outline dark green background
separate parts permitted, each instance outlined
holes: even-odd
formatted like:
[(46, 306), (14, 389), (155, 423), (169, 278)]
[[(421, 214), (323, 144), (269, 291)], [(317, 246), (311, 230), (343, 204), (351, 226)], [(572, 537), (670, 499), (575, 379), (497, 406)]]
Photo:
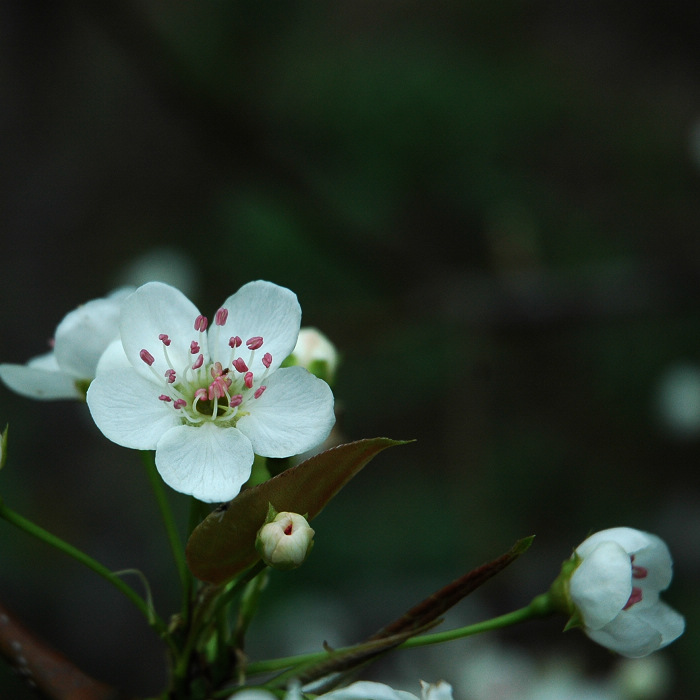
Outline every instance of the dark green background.
[[(700, 541), (699, 434), (669, 432), (659, 421), (654, 402), (663, 373), (676, 364), (700, 362), (700, 136), (692, 137), (700, 116), (700, 11), (697, 3), (495, 1), (491, 2), (128, 2), (11, 0), (0, 4), (0, 237), (0, 359), (18, 363), (42, 351), (61, 317), (78, 304), (111, 291), (132, 259), (155, 248), (170, 247), (188, 256), (200, 280), (194, 299), (206, 314), (246, 281), (264, 277), (297, 292), (308, 324), (324, 329), (345, 357), (336, 390), (344, 439), (381, 435), (419, 440), (381, 456), (317, 521), (317, 545), (307, 566), (274, 591), (336, 592), (362, 632), (372, 632), (422, 596), (531, 533), (538, 535), (531, 553), (483, 590), (474, 619), (518, 607), (545, 588), (573, 547), (591, 531), (625, 524), (658, 533), (672, 546), (677, 576), (666, 598), (687, 616), (689, 630), (667, 653), (676, 677), (672, 698), (693, 697), (698, 684)], [(0, 425), (11, 422), (10, 459), (0, 478), (0, 491), (8, 504), (117, 569), (137, 566), (148, 575), (162, 615), (177, 606), (172, 565), (138, 456), (103, 440), (81, 404), (34, 402), (0, 391)], [(163, 679), (162, 650), (129, 604), (88, 572), (0, 522), (0, 599), (92, 674), (137, 693), (156, 693)], [(544, 655), (553, 649), (576, 655), (591, 673), (607, 670), (612, 657), (574, 631), (562, 637), (557, 624), (531, 624), (508, 637)], [(0, 668), (0, 697), (30, 697), (4, 666)], [(432, 681), (430, 669), (416, 665), (414, 674)], [(468, 700), (468, 688), (456, 688), (456, 700)]]

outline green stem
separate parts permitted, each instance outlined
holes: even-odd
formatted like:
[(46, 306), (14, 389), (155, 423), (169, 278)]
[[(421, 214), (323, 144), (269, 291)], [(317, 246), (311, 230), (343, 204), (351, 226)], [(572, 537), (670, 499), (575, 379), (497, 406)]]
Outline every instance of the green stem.
[(154, 456), (152, 452), (146, 451), (141, 451), (141, 457), (154, 493), (166, 531), (170, 546), (183, 590), (183, 602), (182, 611), (183, 619), (187, 618), (189, 611), (189, 606), (192, 590), (192, 580), (185, 560), (183, 544), (178, 531), (172, 511), (169, 504), (162, 480), (156, 469)]
[[(527, 606), (495, 618), (456, 629), (443, 632), (423, 635), (411, 638), (401, 644), (398, 648), (411, 648), (450, 641), (506, 627), (536, 618), (548, 616), (554, 612), (554, 607), (548, 594), (544, 594), (537, 597)], [(332, 652), (323, 651), (250, 663), (246, 668), (248, 675), (261, 674), (327, 659)], [(354, 647), (345, 647), (334, 650), (339, 654), (352, 650)]]
[(66, 554), (87, 567), (105, 579), (129, 599), (145, 617), (151, 627), (172, 647), (172, 641), (165, 624), (152, 607), (127, 584), (120, 578), (103, 565), (85, 553), (15, 512), (0, 502), (0, 517), (36, 538)]

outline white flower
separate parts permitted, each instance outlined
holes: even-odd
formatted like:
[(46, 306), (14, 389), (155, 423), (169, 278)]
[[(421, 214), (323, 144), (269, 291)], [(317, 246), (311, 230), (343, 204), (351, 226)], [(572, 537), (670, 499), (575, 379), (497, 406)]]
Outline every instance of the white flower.
[(581, 561), (571, 576), (569, 590), (571, 600), (581, 616), (586, 634), (596, 642), (630, 658), (641, 657), (669, 644), (683, 633), (685, 624), (683, 617), (659, 599), (659, 593), (668, 587), (672, 578), (672, 560), (666, 544), (657, 536), (626, 527), (619, 527), (598, 532), (583, 542), (575, 551)]
[[(317, 696), (326, 700), (419, 700), (416, 696), (406, 691), (396, 690), (387, 685), (381, 683), (368, 681), (358, 681), (345, 687)], [(421, 700), (452, 700), (452, 689), (450, 685), (442, 680), (432, 685), (421, 681)], [(270, 692), (260, 689), (244, 689), (233, 695), (227, 700), (275, 700), (275, 696)], [(286, 694), (285, 700), (300, 700), (302, 696), (299, 686), (292, 686)]]
[(119, 289), (108, 296), (90, 301), (67, 314), (56, 329), (51, 352), (31, 359), (26, 365), (10, 364), (0, 364), (0, 377), (10, 389), (30, 398), (45, 400), (70, 399), (84, 399), (87, 387), (95, 376), (98, 362), (103, 352), (119, 335), (119, 315), (122, 301), (133, 289)]
[(338, 353), (335, 347), (326, 336), (314, 328), (302, 328), (299, 333), (298, 340), (290, 358), (295, 364), (305, 368), (332, 384), (334, 380), (338, 364)]
[(109, 350), (87, 394), (88, 406), (98, 427), (109, 439), (125, 447), (146, 450), (156, 449), (156, 465), (164, 481), (176, 490), (210, 503), (233, 499), (250, 475), (254, 453), (266, 457), (287, 457), (306, 451), (325, 439), (334, 423), (333, 396), (327, 384), (299, 367), (277, 369), (296, 344), (302, 311), (292, 291), (261, 280), (244, 285), (237, 293), (228, 298), (215, 314), (213, 326), (181, 292), (166, 284), (154, 282), (143, 285), (124, 301), (120, 326), (122, 357)]
[(304, 561), (312, 548), (314, 531), (302, 515), (289, 512), (276, 513), (275, 518), (259, 529), (255, 545), (258, 552), (265, 563), (272, 567), (284, 570), (289, 570), (299, 567)]

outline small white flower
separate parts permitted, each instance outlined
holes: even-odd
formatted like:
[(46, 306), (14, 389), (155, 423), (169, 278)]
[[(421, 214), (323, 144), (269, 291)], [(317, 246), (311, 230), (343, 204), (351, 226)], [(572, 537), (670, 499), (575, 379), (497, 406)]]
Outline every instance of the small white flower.
[[(369, 681), (357, 681), (345, 687), (317, 696), (318, 699), (331, 700), (419, 700), (416, 696), (406, 691), (396, 690), (385, 684)], [(452, 700), (452, 689), (450, 685), (442, 680), (432, 685), (421, 681), (421, 691), (422, 700)], [(275, 696), (270, 692), (259, 689), (243, 689), (231, 696), (227, 700), (274, 700)], [(300, 700), (302, 696), (299, 686), (292, 686), (286, 694), (285, 700)]]
[(575, 551), (580, 563), (571, 575), (569, 590), (571, 600), (581, 616), (586, 634), (596, 642), (630, 658), (641, 657), (669, 644), (683, 633), (685, 625), (684, 617), (659, 600), (659, 593), (668, 587), (672, 578), (672, 560), (666, 544), (657, 536), (630, 528), (619, 527), (598, 532), (583, 542)]
[(121, 304), (133, 289), (120, 289), (106, 297), (89, 301), (67, 314), (55, 330), (52, 352), (31, 359), (26, 365), (10, 364), (0, 364), (0, 377), (9, 388), (27, 397), (41, 400), (84, 399), (87, 387), (95, 376), (99, 359), (107, 346), (119, 336), (119, 319)]
[(281, 512), (259, 530), (255, 545), (258, 552), (265, 563), (272, 567), (284, 570), (289, 570), (299, 567), (304, 561), (312, 548), (314, 531), (302, 515), (289, 512)]
[(300, 329), (301, 309), (292, 291), (263, 280), (246, 284), (216, 311), (213, 326), (181, 292), (166, 284), (154, 282), (141, 286), (124, 301), (120, 326), (122, 351), (108, 350), (87, 395), (88, 406), (98, 427), (109, 439), (125, 447), (144, 450), (156, 449), (156, 465), (163, 479), (176, 490), (210, 503), (233, 499), (250, 475), (254, 454), (269, 457), (288, 457), (308, 450), (324, 440), (334, 423), (333, 396), (329, 386), (300, 367), (278, 368), (294, 347)]
[(298, 365), (307, 369), (332, 384), (334, 380), (338, 364), (338, 353), (335, 347), (326, 336), (315, 328), (302, 328), (299, 333), (298, 340), (290, 358)]

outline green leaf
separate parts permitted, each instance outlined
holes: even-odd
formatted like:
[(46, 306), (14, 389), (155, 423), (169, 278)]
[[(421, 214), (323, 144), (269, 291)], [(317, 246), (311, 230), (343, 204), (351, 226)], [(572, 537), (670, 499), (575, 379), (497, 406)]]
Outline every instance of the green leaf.
[(193, 532), (187, 544), (186, 555), (189, 568), (197, 578), (217, 585), (232, 578), (252, 564), (259, 558), (254, 546), (257, 531), (264, 524), (270, 503), (279, 512), (285, 511), (306, 514), (307, 520), (314, 518), (348, 481), (352, 478), (375, 456), (385, 448), (408, 443), (386, 438), (374, 438), (341, 445), (316, 455), (263, 483), (243, 491), (237, 497), (213, 511)]

